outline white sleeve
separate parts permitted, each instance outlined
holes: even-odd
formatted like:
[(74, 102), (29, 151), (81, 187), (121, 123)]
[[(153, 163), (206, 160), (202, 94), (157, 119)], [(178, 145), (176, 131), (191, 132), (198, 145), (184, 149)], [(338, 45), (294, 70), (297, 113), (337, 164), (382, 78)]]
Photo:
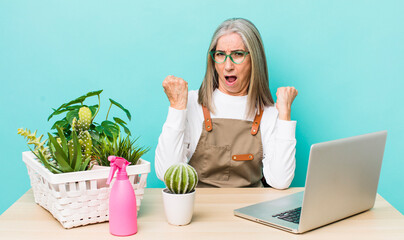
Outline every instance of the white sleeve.
[(186, 155), (187, 150), (185, 146), (189, 144), (185, 140), (185, 133), (187, 118), (187, 110), (179, 110), (169, 107), (169, 109), (166, 121), (162, 128), (162, 132), (159, 138), (155, 153), (155, 168), (157, 177), (162, 181), (164, 177), (164, 174), (169, 167), (175, 163), (184, 162), (186, 163), (188, 161)]
[(275, 125), (272, 129), (272, 131), (268, 129), (268, 132), (264, 133), (263, 142), (264, 155), (263, 162), (263, 173), (268, 184), (273, 187), (279, 189), (285, 189), (289, 187), (294, 177), (296, 161), (295, 162), (296, 144), (295, 132), (296, 126), (296, 121), (291, 121), (279, 120), (276, 116)]

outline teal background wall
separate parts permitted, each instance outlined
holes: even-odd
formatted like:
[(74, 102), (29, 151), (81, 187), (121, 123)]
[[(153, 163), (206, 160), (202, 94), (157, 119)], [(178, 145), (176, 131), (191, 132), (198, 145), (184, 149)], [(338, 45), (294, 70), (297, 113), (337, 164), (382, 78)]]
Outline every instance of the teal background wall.
[[(310, 145), (319, 142), (382, 130), (388, 130), (388, 136), (378, 192), (400, 211), (404, 213), (403, 142), (404, 130), (402, 122), (404, 115), (402, 106), (404, 82), (404, 16), (402, 12), (404, 5), (402, 1), (215, 1), (77, 1), (15, 1), (0, 1), (0, 151), (0, 214), (30, 188), (29, 179), (20, 152), (28, 150), (25, 139), (17, 135), (17, 128), (25, 127), (45, 135), (52, 125), (45, 120), (54, 108), (89, 91), (103, 89), (100, 115), (96, 118), (101, 122), (108, 107), (108, 98), (112, 98), (128, 108), (134, 117), (129, 126), (135, 136), (141, 136), (140, 143), (153, 149), (143, 157), (153, 163), (156, 144), (168, 110), (168, 103), (161, 86), (163, 79), (170, 74), (180, 76), (189, 82), (190, 89), (197, 89), (203, 78), (208, 45), (215, 28), (224, 20), (231, 17), (243, 17), (251, 20), (261, 32), (269, 62), (270, 85), (273, 95), (279, 86), (294, 86), (300, 91), (293, 107), (292, 117), (297, 120), (297, 170), (292, 186), (304, 186)], [(154, 164), (148, 179), (148, 187), (163, 187), (163, 183), (155, 177)], [(113, 114), (121, 115), (115, 108)]]

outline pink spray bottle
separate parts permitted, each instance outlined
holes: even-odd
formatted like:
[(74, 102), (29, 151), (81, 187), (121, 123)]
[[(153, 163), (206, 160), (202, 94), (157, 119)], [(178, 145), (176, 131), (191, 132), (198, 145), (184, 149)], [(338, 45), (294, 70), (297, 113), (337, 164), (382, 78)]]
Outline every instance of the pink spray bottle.
[(137, 233), (137, 212), (136, 197), (132, 186), (129, 180), (127, 175), (126, 168), (129, 164), (127, 160), (123, 158), (114, 156), (109, 156), (108, 159), (110, 162), (111, 170), (106, 184), (110, 184), (115, 173), (118, 170), (115, 183), (114, 183), (110, 192), (109, 203), (109, 227), (111, 235), (122, 236), (129, 236)]

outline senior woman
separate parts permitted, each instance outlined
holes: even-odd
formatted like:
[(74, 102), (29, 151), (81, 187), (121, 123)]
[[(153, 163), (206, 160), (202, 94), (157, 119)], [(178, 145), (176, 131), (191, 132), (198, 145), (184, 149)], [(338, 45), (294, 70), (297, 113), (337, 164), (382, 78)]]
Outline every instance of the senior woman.
[(249, 20), (239, 18), (226, 20), (216, 29), (211, 42), (207, 58), (207, 69), (199, 91), (188, 91), (187, 82), (180, 78), (170, 75), (163, 80), (163, 87), (170, 103), (167, 119), (163, 127), (156, 150), (155, 159), (156, 175), (162, 180), (166, 170), (173, 164), (180, 162), (188, 163), (196, 169), (199, 179), (197, 187), (262, 187), (263, 175), (267, 183), (274, 188), (283, 189), (288, 187), (293, 180), (295, 168), (295, 148), (296, 142), (295, 135), (296, 121), (291, 121), (291, 105), (297, 94), (297, 90), (292, 87), (281, 87), (276, 91), (277, 101), (275, 105), (269, 89), (267, 63), (261, 37), (256, 27)]

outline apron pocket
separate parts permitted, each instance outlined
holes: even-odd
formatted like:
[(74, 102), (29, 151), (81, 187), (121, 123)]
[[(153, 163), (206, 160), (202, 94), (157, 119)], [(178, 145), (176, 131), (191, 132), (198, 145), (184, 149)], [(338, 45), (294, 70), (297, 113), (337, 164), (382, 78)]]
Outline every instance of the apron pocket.
[(229, 180), (231, 160), (230, 151), (231, 153), (231, 146), (223, 146), (217, 147), (219, 146), (206, 145), (207, 151), (204, 152), (202, 168), (201, 178), (205, 180), (218, 181), (227, 181)]

